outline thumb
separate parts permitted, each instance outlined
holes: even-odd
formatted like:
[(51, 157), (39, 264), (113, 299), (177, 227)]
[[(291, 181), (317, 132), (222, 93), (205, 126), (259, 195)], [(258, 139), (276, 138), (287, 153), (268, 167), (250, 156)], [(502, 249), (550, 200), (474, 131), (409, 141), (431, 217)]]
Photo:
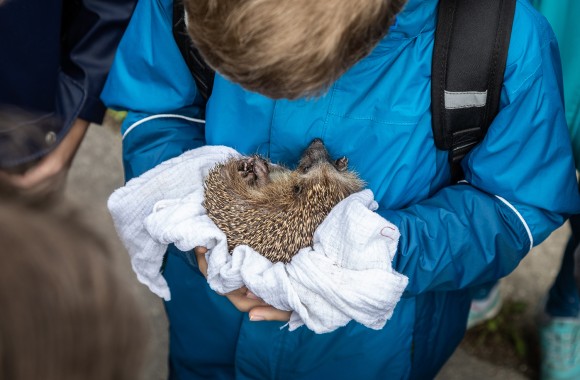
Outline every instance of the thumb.
[(207, 248), (198, 246), (194, 248), (194, 251), (200, 272), (206, 277), (207, 277), (207, 273), (208, 265), (207, 261), (205, 257), (205, 253), (207, 252)]

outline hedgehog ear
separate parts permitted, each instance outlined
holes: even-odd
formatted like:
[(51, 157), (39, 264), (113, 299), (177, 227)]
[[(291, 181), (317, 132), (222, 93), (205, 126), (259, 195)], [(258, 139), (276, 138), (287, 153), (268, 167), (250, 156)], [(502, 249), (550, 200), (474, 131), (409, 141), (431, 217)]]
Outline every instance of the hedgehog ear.
[(348, 167), (348, 158), (345, 156), (343, 156), (335, 161), (335, 168), (340, 172), (346, 171)]

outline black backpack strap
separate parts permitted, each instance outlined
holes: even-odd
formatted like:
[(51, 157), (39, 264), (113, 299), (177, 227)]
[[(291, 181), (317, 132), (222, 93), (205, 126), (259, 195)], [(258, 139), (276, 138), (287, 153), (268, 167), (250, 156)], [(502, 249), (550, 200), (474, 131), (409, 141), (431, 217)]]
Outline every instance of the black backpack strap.
[(482, 140), (489, 126), (499, 110), (499, 104), (510, 39), (516, 0), (439, 0), (438, 18), (433, 55), (432, 70), (432, 125), (436, 146), (440, 149), (449, 151), (449, 160), (452, 166), (452, 176), (456, 179), (461, 176), (460, 161), (472, 148)]
[(215, 72), (205, 62), (193, 44), (186, 30), (185, 13), (183, 5), (181, 0), (175, 0), (173, 3), (173, 35), (179, 49), (196, 83), (198, 91), (206, 103), (212, 91)]

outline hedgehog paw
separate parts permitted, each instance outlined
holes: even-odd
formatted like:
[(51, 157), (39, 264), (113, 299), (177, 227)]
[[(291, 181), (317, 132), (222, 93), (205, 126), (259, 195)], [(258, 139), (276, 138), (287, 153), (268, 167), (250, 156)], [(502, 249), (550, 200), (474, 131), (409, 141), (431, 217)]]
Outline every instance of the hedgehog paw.
[(256, 157), (253, 168), (253, 171), (256, 178), (257, 185), (261, 187), (266, 185), (270, 182), (269, 173), (269, 167), (267, 161), (261, 158)]
[(244, 177), (253, 172), (253, 160), (250, 158), (243, 158), (245, 159), (240, 159), (238, 162), (238, 171), (241, 176)]
[(256, 185), (260, 187), (266, 185), (269, 181), (269, 169), (267, 161), (257, 156), (253, 156), (239, 160), (238, 165), (238, 172), (243, 180), (249, 185)]

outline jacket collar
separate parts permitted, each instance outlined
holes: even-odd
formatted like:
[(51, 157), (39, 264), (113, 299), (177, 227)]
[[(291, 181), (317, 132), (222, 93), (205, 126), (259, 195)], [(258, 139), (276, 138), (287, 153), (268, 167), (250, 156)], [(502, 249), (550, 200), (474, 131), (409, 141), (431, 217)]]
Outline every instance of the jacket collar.
[(438, 0), (409, 0), (405, 6), (402, 12), (398, 14), (395, 24), (391, 27), (389, 32), (386, 37), (387, 40), (403, 40), (413, 38), (424, 32), (434, 30), (436, 24), (437, 8)]

